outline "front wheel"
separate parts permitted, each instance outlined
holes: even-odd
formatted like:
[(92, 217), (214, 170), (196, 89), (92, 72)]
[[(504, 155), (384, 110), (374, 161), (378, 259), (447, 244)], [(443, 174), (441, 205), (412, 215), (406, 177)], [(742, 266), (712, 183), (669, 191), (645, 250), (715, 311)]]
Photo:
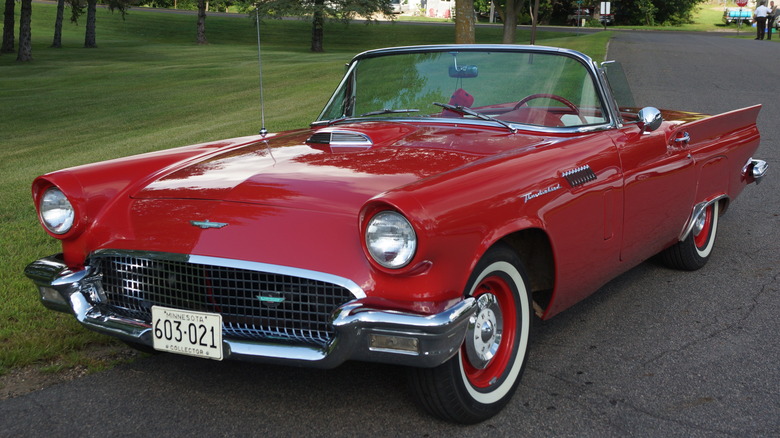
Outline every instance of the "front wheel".
[(459, 423), (470, 424), (481, 422), (495, 415), (508, 403), (520, 381), (526, 361), (530, 334), (531, 302), (525, 272), (517, 255), (508, 246), (498, 245), (487, 252), (477, 265), (465, 290), (465, 295), (477, 298), (478, 310), (470, 321), (463, 346), (455, 356), (440, 366), (428, 369), (411, 369), (410, 382), (412, 389), (422, 407), (431, 414), (445, 420)]

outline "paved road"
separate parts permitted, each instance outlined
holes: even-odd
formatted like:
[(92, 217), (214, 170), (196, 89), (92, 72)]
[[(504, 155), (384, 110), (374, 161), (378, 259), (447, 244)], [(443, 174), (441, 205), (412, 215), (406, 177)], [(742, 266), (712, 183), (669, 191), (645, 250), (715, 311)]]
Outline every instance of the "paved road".
[(715, 252), (705, 269), (692, 273), (671, 271), (647, 262), (603, 287), (597, 294), (557, 317), (535, 327), (530, 362), (520, 389), (504, 412), (490, 421), (471, 427), (459, 427), (435, 421), (418, 411), (405, 391), (404, 370), (386, 366), (354, 363), (328, 371), (214, 362), (167, 355), (157, 356), (0, 403), (0, 436), (112, 436), (117, 435), (226, 436), (557, 436), (755, 437), (780, 435), (780, 357), (777, 334), (780, 330), (780, 250), (777, 236), (780, 229), (780, 152), (780, 94), (780, 44), (703, 35), (652, 33), (619, 33), (609, 47), (610, 57), (623, 60), (639, 104), (713, 113), (764, 102), (759, 124), (764, 139), (758, 157), (769, 160), (772, 173), (760, 186), (750, 186), (722, 220)]

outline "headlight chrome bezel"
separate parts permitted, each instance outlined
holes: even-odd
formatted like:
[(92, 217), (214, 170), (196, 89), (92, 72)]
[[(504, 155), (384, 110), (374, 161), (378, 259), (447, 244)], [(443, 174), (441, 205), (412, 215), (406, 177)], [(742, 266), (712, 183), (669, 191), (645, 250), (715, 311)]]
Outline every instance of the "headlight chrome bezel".
[(58, 236), (62, 236), (70, 232), (74, 227), (76, 220), (76, 211), (71, 202), (61, 189), (52, 185), (44, 190), (38, 201), (38, 210), (39, 218), (43, 226), (52, 234)]
[(364, 234), (364, 244), (367, 252), (373, 262), (386, 269), (395, 270), (401, 269), (409, 265), (414, 258), (418, 248), (418, 240), (416, 231), (409, 220), (399, 212), (392, 210), (381, 210), (372, 215), (365, 223)]

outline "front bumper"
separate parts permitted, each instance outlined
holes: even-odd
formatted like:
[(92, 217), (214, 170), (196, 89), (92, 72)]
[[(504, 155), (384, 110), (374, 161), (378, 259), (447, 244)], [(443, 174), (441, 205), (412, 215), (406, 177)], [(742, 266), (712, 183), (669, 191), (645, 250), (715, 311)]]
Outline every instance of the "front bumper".
[[(463, 343), (469, 319), (475, 313), (477, 306), (474, 298), (467, 298), (439, 314), (424, 315), (372, 307), (357, 299), (348, 302), (333, 312), (331, 322), (337, 333), (327, 346), (321, 347), (232, 339), (223, 339), (223, 358), (267, 363), (288, 364), (321, 368), (332, 368), (348, 360), (359, 360), (420, 367), (433, 367), (441, 364), (453, 356)], [(98, 281), (89, 268), (72, 272), (58, 255), (36, 260), (25, 268), (25, 273), (38, 287), (42, 304), (50, 309), (73, 314), (79, 322), (89, 329), (130, 342), (153, 347), (151, 324), (147, 322), (102, 312), (91, 304), (99, 293)]]

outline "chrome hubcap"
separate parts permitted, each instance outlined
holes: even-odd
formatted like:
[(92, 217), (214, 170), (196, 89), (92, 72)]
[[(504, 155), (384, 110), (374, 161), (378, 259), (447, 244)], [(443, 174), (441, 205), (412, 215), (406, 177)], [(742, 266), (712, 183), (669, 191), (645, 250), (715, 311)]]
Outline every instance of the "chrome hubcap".
[(706, 223), (706, 219), (707, 215), (705, 209), (697, 216), (694, 222), (694, 225), (692, 229), (692, 234), (695, 236), (699, 235), (703, 229)]
[(470, 319), (465, 343), (468, 360), (472, 366), (478, 369), (484, 369), (494, 357), (499, 347), (502, 336), (503, 321), (501, 311), (497, 300), (495, 296), (491, 294), (483, 294), (478, 299), (478, 309), (474, 316)]

